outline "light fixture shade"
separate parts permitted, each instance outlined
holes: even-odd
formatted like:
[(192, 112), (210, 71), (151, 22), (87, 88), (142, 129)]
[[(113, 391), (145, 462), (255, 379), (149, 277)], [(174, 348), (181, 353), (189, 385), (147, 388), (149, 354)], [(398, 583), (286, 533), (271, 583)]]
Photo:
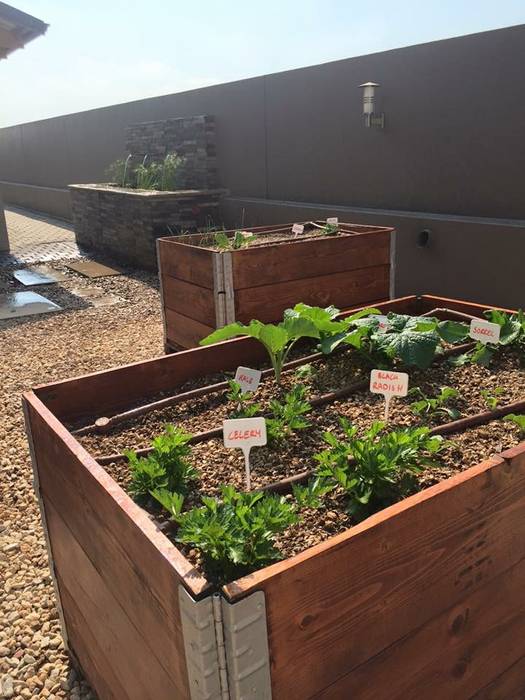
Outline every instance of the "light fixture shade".
[(360, 85), (359, 87), (363, 89), (363, 114), (368, 115), (374, 113), (374, 106), (375, 88), (380, 86), (379, 84), (372, 82), (367, 82)]

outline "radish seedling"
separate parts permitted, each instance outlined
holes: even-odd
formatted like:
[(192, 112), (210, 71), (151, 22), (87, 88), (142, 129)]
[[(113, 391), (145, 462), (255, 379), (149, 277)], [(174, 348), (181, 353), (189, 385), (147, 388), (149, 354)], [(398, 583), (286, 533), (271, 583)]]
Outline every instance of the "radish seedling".
[(445, 386), (440, 388), (440, 393), (434, 397), (427, 397), (419, 387), (415, 387), (408, 392), (409, 395), (418, 396), (421, 398), (410, 404), (410, 408), (413, 413), (419, 417), (438, 418), (442, 416), (448, 417), (451, 420), (459, 419), (460, 413), (457, 409), (444, 405), (450, 401), (458, 397), (459, 393), (456, 389)]

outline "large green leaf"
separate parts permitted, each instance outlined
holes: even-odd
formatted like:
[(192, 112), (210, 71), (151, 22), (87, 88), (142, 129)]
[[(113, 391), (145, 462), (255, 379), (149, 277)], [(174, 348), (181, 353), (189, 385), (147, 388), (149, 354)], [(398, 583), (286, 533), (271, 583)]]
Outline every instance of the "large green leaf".
[(314, 322), (308, 319), (299, 317), (286, 317), (279, 325), (279, 327), (285, 330), (290, 340), (306, 337), (319, 338), (321, 333), (314, 323)]
[(277, 353), (284, 349), (288, 342), (290, 337), (286, 329), (280, 324), (278, 326), (271, 324), (265, 324), (259, 331), (258, 335), (256, 336), (273, 354)]
[(455, 321), (446, 320), (448, 321), (442, 321), (438, 323), (437, 330), (441, 338), (447, 342), (452, 344), (466, 340), (469, 336), (469, 327), (467, 324)]
[(436, 350), (440, 340), (438, 334), (433, 331), (425, 331), (421, 332), (406, 330), (400, 333), (394, 333), (378, 334), (373, 337), (379, 347), (385, 351), (391, 357), (398, 356), (406, 365), (414, 365), (421, 369), (427, 368), (432, 362), (435, 356)]
[[(244, 335), (250, 335), (253, 337), (258, 337), (262, 323), (252, 321), (248, 327), (240, 323), (232, 323), (216, 330), (201, 340), (199, 344), (202, 345), (208, 345), (227, 340)], [(258, 324), (257, 326), (252, 324)]]

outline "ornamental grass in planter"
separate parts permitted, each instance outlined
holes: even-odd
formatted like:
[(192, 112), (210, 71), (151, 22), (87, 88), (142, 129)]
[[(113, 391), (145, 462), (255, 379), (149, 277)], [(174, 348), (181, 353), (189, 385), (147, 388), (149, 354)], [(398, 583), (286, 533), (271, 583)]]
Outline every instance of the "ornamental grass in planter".
[[(523, 367), (525, 327), (522, 315), (425, 295), (390, 301), (359, 313), (297, 305), (277, 327), (260, 324), (220, 329), (211, 341), (246, 331), (250, 336), (39, 388), (24, 397), (40, 501), (45, 518), (67, 642), (101, 697), (417, 698), (518, 698), (524, 686), (525, 570), (525, 468)], [(265, 416), (269, 444), (251, 450), (252, 491), (245, 492), (242, 456), (222, 445), (222, 420), (240, 416)], [(391, 405), (388, 425), (382, 425), (384, 401), (368, 389), (370, 367), (381, 367), (387, 381), (401, 370), (408, 372), (412, 393)], [(469, 339), (469, 321), (485, 314), (500, 328), (500, 342), (482, 346)], [(241, 394), (231, 375), (239, 365), (262, 368), (264, 381), (253, 395)]]
[(216, 217), (220, 200), (227, 190), (215, 188), (192, 188), (185, 184), (184, 159), (171, 152), (160, 161), (143, 159), (139, 161), (131, 159), (117, 161), (107, 170), (111, 182), (91, 184), (69, 184), (76, 241), (81, 247), (111, 255), (115, 260), (148, 269), (156, 269), (156, 243), (158, 238), (168, 230), (175, 232), (200, 230)]
[(160, 238), (158, 242), (158, 260), (162, 297), (166, 350), (193, 347), (214, 329), (235, 321), (246, 322), (254, 318), (267, 322), (278, 320), (286, 309), (298, 300), (313, 305), (325, 306), (331, 304), (344, 308), (389, 299), (393, 278), (391, 260), (393, 256), (394, 233), (392, 228), (342, 223), (333, 224), (319, 221), (252, 228), (248, 231), (231, 231)]

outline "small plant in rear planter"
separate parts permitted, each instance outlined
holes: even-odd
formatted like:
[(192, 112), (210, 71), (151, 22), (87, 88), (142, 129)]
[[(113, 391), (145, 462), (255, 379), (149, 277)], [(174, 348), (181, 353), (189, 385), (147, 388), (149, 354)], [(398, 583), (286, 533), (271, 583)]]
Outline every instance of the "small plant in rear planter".
[[(100, 694), (132, 695), (149, 665), (156, 700), (187, 696), (186, 659), (193, 652), (186, 626), (193, 624), (200, 639), (209, 634), (211, 656), (216, 638), (224, 632), (226, 655), (236, 648), (239, 621), (251, 620), (242, 630), (250, 663), (256, 658), (252, 638), (267, 640), (272, 664), (267, 667), (274, 697), (344, 696), (415, 697), (444, 693), (459, 700), (468, 700), (488, 688), (519, 690), (523, 677), (506, 676), (524, 654), (517, 643), (525, 577), (525, 452), (518, 421), (498, 419), (505, 415), (523, 417), (522, 371), (515, 347), (501, 347), (489, 368), (467, 364), (456, 369), (444, 359), (463, 351), (464, 325), (455, 325), (454, 310), (479, 315), (479, 307), (452, 301), (448, 326), (431, 315), (448, 303), (422, 297), (390, 303), (394, 312), (392, 327), (380, 330), (374, 312), (349, 321), (332, 310), (298, 306), (286, 317), (315, 327), (294, 345), (294, 353), (308, 355), (306, 376), (273, 355), (289, 352), (287, 344), (269, 344), (268, 360), (281, 384), (266, 377), (256, 393), (241, 401), (237, 385), (227, 381), (240, 364), (260, 369), (261, 347), (249, 337), (41, 388), (25, 400), (59, 588), (72, 649), (90, 669)], [(360, 361), (360, 339), (391, 368), (408, 370), (412, 386), (448, 387), (460, 392), (463, 418), (457, 424), (437, 409), (453, 407), (437, 392), (419, 398), (426, 402), (417, 416), (404, 401), (394, 405), (388, 425), (377, 424), (379, 401), (369, 393), (367, 364)], [(164, 472), (136, 489), (149, 517), (114, 484), (108, 472), (130, 492), (136, 462), (103, 457), (157, 434), (168, 419), (187, 435), (176, 440), (176, 457), (199, 471), (169, 485)], [(285, 418), (284, 437), (268, 447), (257, 447), (252, 492), (242, 492), (242, 463), (223, 446), (218, 433), (230, 411), (253, 412), (269, 420)], [(94, 396), (103, 415), (143, 404), (147, 420), (124, 419), (108, 433), (81, 435), (82, 450), (67, 429), (92, 410)], [(457, 634), (453, 648), (441, 631), (451, 626), (451, 610), (470, 610), (468, 635)], [(442, 676), (443, 657), (454, 667), (474, 646), (482, 652), (472, 658), (472, 673)], [(99, 634), (91, 621), (103, 615), (105, 633), (119, 645), (86, 645)], [(502, 387), (494, 414), (487, 415), (481, 388)], [(150, 519), (165, 521), (160, 506), (174, 519), (166, 538)], [(218, 602), (226, 619), (207, 625)], [(417, 668), (416, 674), (392, 674), (392, 667)], [(256, 619), (268, 625), (249, 636)], [(227, 669), (234, 669), (239, 657), (228, 657)], [(97, 616), (93, 615), (93, 591), (97, 591)], [(95, 453), (106, 472), (85, 452)], [(150, 408), (160, 395), (163, 407)], [(326, 353), (310, 354), (324, 344)], [(440, 437), (451, 434), (452, 446)], [(253, 604), (254, 616), (245, 612)]]

